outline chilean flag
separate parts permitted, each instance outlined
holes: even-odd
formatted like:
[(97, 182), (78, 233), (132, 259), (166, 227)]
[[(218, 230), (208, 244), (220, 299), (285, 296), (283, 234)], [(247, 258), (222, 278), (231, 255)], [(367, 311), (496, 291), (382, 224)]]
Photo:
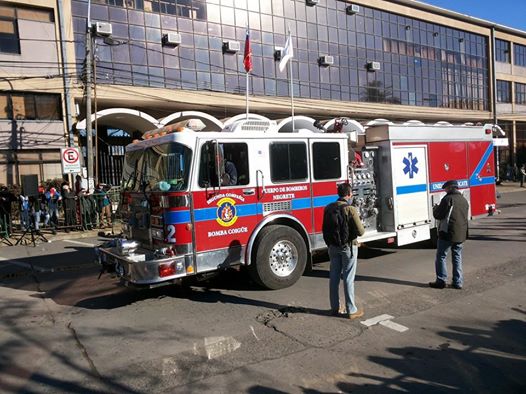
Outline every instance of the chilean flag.
[(244, 68), (247, 73), (251, 72), (252, 68), (252, 53), (250, 45), (250, 36), (249, 31), (247, 28), (246, 36), (244, 52), (244, 57), (243, 62)]

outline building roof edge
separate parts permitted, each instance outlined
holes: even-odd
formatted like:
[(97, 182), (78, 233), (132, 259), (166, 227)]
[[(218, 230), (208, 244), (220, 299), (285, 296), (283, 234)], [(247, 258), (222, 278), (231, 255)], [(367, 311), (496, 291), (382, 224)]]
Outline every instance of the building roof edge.
[(517, 35), (526, 38), (526, 31), (521, 30), (483, 19), (432, 5), (415, 0), (387, 0), (391, 2), (409, 6), (423, 10), (428, 11), (457, 19), (490, 28), (494, 27), (496, 29), (503, 32)]

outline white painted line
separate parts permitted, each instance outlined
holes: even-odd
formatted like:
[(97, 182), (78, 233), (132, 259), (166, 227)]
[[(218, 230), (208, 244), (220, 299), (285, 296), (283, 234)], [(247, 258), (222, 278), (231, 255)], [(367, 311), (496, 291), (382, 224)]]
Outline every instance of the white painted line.
[(389, 320), (395, 318), (392, 316), (387, 314), (383, 314), (360, 322), (362, 324), (368, 327), (375, 325), (383, 321)]
[(250, 330), (251, 328), (252, 333), (256, 339), (257, 340), (259, 341), (259, 338), (258, 338), (252, 325), (250, 325)]
[(409, 328), (400, 324), (394, 322), (390, 320), (386, 320), (379, 322), (379, 324), (386, 327), (394, 330), (401, 333), (406, 331), (410, 329)]
[(94, 244), (80, 241), (70, 240), (63, 240), (64, 242), (76, 244), (84, 246), (93, 247), (97, 246)]

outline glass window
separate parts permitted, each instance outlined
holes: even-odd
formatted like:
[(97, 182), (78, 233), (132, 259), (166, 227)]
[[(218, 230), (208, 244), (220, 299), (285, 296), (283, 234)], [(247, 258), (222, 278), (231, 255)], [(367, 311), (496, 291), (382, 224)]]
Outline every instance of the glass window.
[(16, 8), (10, 5), (0, 6), (0, 53), (11, 53), (20, 54), (20, 45), (18, 31), (18, 26), (16, 16)]
[(23, 120), (59, 120), (62, 118), (61, 113), (61, 106), (60, 95), (51, 94), (13, 93), (5, 93), (0, 93), (0, 99), (2, 110), (0, 113), (0, 118)]
[(314, 179), (318, 180), (331, 179), (337, 179), (341, 177), (341, 160), (339, 143), (335, 142), (317, 142), (313, 144), (313, 167)]
[(500, 62), (509, 63), (510, 63), (510, 43), (511, 42), (497, 39), (495, 41), (495, 53), (496, 61)]
[[(146, 149), (143, 154), (144, 170), (144, 180), (139, 189), (145, 191), (151, 190), (156, 191), (176, 191), (185, 190), (188, 184), (191, 162), (191, 150), (186, 146), (176, 143), (166, 143)], [(137, 187), (137, 181), (134, 186)]]
[(37, 119), (56, 120), (61, 120), (61, 108), (60, 95), (38, 94), (40, 95), (34, 95), (35, 102), (36, 116)]
[(140, 182), (139, 178), (141, 175), (142, 171), (140, 171), (141, 167), (143, 151), (130, 151), (126, 153), (123, 165), (123, 171), (121, 185), (123, 191), (138, 190), (138, 186)]
[(305, 143), (301, 142), (281, 142), (277, 143), (271, 143), (270, 148), (271, 178), (272, 182), (282, 182), (306, 179), (308, 174), (307, 167), (307, 152)]
[(513, 44), (514, 50), (514, 64), (520, 66), (526, 67), (526, 46), (518, 44)]
[(201, 153), (199, 175), (199, 187), (218, 187), (217, 179), (219, 174), (222, 186), (230, 186), (247, 185), (249, 182), (249, 171), (248, 148), (247, 144), (243, 143), (217, 143), (210, 141), (202, 146)]
[(500, 103), (511, 103), (511, 82), (509, 81), (497, 80), (497, 102)]
[(526, 105), (526, 84), (520, 83), (515, 83), (515, 103), (517, 104)]

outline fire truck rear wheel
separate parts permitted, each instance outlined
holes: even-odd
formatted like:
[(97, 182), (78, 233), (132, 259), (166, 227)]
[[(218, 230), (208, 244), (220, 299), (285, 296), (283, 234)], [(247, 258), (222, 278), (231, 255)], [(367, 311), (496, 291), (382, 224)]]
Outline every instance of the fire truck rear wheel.
[(300, 234), (295, 230), (289, 227), (281, 225), (272, 225), (263, 229), (258, 236), (256, 244), (256, 250), (254, 254), (255, 260), (251, 263), (250, 271), (252, 278), (258, 283), (264, 287), (270, 289), (279, 289), (288, 287), (294, 284), (301, 276), (304, 272), (307, 260), (307, 249), (304, 241)]

